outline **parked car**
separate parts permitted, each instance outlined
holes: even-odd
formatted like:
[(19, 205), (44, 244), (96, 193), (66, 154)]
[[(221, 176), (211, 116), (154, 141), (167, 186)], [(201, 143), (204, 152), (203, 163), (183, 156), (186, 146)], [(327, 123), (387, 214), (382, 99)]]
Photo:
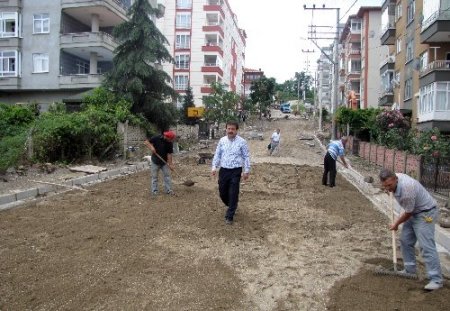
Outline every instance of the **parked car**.
[(290, 113), (292, 112), (290, 106), (282, 106), (280, 109), (282, 113)]

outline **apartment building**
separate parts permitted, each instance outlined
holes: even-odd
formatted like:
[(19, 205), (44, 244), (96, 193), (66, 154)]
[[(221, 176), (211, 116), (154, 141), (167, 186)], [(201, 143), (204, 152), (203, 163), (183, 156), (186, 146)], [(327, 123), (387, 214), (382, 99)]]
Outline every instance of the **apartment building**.
[(436, 128), (443, 132), (450, 133), (450, 2), (445, 0), (386, 0), (383, 4), (383, 14), (381, 44), (390, 45), (391, 57), (395, 62), (392, 80), (393, 90), (393, 107), (399, 109), (404, 113), (410, 115), (414, 126), (421, 130)]
[(332, 46), (322, 48), (322, 53), (319, 58), (318, 62), (317, 73), (317, 99), (320, 107), (327, 109), (328, 111), (332, 111), (331, 110), (332, 93), (331, 93), (333, 82), (333, 65), (332, 61), (333, 57), (333, 46)]
[[(417, 32), (421, 32), (419, 37), (420, 43), (428, 45), (425, 49), (417, 49), (418, 54), (419, 80), (419, 94), (417, 106), (417, 128), (422, 129), (438, 128), (443, 132), (450, 133), (450, 1), (442, 0), (423, 0), (422, 21)], [(416, 6), (420, 10), (420, 3)]]
[(257, 81), (264, 76), (264, 71), (261, 71), (261, 69), (256, 69), (244, 68), (243, 79), (243, 94), (242, 94), (245, 98), (249, 98), (251, 91), (250, 89), (252, 85), (255, 81)]
[[(212, 92), (210, 84), (214, 82), (221, 82), (228, 90), (237, 92), (239, 94), (243, 94), (243, 72), (245, 56), (246, 32), (238, 27), (237, 17), (233, 12), (227, 0), (166, 0), (161, 2), (165, 7), (165, 16), (157, 22), (168, 40), (175, 59), (175, 64), (163, 64), (164, 70), (173, 77), (174, 87), (180, 95), (184, 94), (187, 88), (191, 86), (194, 99), (195, 106), (203, 106), (203, 98)], [(181, 106), (182, 98), (179, 103)]]
[[(99, 0), (95, 1), (77, 0), (1, 0), (0, 5), (0, 101), (8, 103), (20, 103), (33, 102), (44, 105), (54, 102), (79, 102), (85, 92), (101, 85), (105, 73), (112, 68), (113, 51), (117, 47), (117, 43), (111, 35), (113, 27), (127, 20), (126, 13), (133, 0)], [(154, 7), (158, 6), (155, 0), (149, 1)]]
[(378, 35), (381, 22), (381, 7), (361, 7), (357, 14), (349, 16), (341, 34), (340, 41), (340, 78), (339, 82), (340, 100), (348, 107), (354, 109), (365, 109), (378, 106), (378, 99), (380, 88), (381, 79), (380, 74), (380, 60), (386, 58), (389, 48), (381, 46)]

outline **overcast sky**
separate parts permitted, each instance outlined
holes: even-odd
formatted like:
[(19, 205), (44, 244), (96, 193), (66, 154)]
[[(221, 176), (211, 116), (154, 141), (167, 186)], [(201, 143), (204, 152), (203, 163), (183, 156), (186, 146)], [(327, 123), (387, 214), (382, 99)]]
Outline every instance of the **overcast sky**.
[[(312, 24), (319, 26), (336, 26), (336, 10), (304, 10), (305, 3), (309, 9), (314, 4), (318, 7), (324, 6), (331, 8), (340, 8), (341, 23), (346, 22), (348, 14), (356, 14), (360, 6), (381, 6), (384, 0), (277, 0), (273, 1), (263, 0), (228, 0), (232, 9), (237, 16), (239, 27), (244, 29), (247, 34), (245, 68), (262, 69), (267, 77), (273, 77), (280, 83), (292, 78), (296, 72), (307, 71), (307, 59), (309, 63), (309, 71), (314, 72), (319, 52), (318, 48), (308, 40), (308, 26)], [(333, 41), (318, 40), (319, 45), (324, 46), (329, 44)], [(334, 29), (320, 28), (324, 31), (334, 31)], [(314, 53), (306, 53), (301, 50), (308, 51), (314, 50)]]

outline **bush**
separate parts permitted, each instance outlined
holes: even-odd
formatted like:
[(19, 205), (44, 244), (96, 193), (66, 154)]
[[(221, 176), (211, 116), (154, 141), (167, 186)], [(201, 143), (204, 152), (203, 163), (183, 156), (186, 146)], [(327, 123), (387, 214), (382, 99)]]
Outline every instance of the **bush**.
[(27, 132), (23, 131), (13, 136), (9, 136), (3, 137), (0, 141), (0, 174), (4, 174), (8, 168), (17, 166), (21, 162), (25, 159), (26, 152), (26, 148)]

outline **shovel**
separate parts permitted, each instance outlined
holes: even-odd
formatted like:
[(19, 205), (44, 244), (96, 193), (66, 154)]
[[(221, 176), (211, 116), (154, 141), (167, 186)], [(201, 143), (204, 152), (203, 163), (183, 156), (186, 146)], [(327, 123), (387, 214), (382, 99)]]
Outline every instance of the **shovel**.
[[(170, 168), (172, 172), (176, 174), (180, 179), (184, 179), (183, 177), (178, 174), (178, 172), (171, 168), (165, 160), (155, 151), (154, 154), (164, 163)], [(194, 185), (196, 183), (193, 181), (188, 179), (183, 182), (184, 187), (185, 186), (190, 187)]]

